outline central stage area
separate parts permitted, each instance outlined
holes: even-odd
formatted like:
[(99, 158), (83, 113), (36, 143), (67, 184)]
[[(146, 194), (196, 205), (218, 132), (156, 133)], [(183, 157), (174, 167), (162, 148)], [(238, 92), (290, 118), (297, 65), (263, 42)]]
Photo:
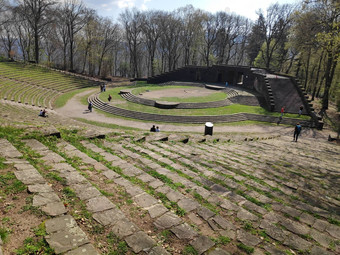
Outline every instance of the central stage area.
[[(112, 89), (104, 93), (98, 93), (89, 97), (87, 101), (92, 102), (94, 107), (108, 113), (128, 118), (155, 122), (174, 123), (203, 123), (207, 122), (220, 123), (225, 123), (245, 121), (277, 122), (278, 118), (275, 114), (266, 112), (260, 105), (261, 95), (255, 92), (239, 86), (226, 86), (222, 84), (211, 84), (187, 82), (167, 82), (169, 83), (153, 85), (138, 83), (132, 86), (118, 87)], [(281, 123), (292, 125), (302, 121), (305, 126), (309, 125), (308, 121), (292, 118), (285, 118)], [(113, 95), (114, 100), (109, 102), (107, 100), (108, 94)]]

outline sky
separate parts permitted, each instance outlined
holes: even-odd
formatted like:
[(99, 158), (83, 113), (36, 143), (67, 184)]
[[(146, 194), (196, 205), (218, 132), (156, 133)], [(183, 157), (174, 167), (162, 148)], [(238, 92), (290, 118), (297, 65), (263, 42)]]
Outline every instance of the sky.
[(281, 4), (290, 3), (295, 4), (301, 1), (297, 0), (228, 0), (83, 0), (86, 6), (96, 10), (100, 16), (111, 18), (115, 21), (117, 21), (120, 13), (121, 13), (127, 8), (136, 8), (140, 10), (157, 10), (172, 11), (180, 7), (183, 7), (190, 4), (197, 8), (213, 13), (220, 11), (225, 11), (229, 13), (235, 13), (251, 19), (255, 21), (257, 17), (256, 11), (260, 9), (265, 10), (272, 4), (277, 2)]

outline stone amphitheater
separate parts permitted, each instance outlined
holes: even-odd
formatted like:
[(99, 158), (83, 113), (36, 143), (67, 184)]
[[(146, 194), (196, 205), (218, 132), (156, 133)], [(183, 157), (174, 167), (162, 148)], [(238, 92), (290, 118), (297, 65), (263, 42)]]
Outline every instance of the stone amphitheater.
[[(328, 132), (305, 128), (298, 143), (292, 142), (292, 126), (267, 126), (260, 132), (261, 128), (237, 126), (233, 128), (222, 127), (212, 136), (203, 136), (201, 132), (195, 132), (197, 126), (185, 126), (193, 132), (171, 132), (164, 127), (160, 133), (150, 133), (144, 130), (121, 128), (112, 129), (88, 124), (67, 116), (65, 108), (84, 109), (85, 105), (68, 104), (61, 110), (49, 110), (49, 118), (37, 118), (38, 103), (53, 102), (53, 93), (38, 97), (28, 96), (35, 85), (39, 86), (41, 93), (47, 93), (42, 85), (37, 85), (33, 75), (31, 83), (25, 78), (11, 78), (2, 74), (0, 109), (0, 197), (2, 204), (0, 212), (0, 254), (183, 254), (205, 254), (214, 255), (237, 254), (340, 254), (340, 160), (340, 150), (338, 145), (327, 141)], [(80, 114), (99, 119), (111, 120), (96, 110), (92, 113)], [(98, 86), (98, 81), (82, 80), (83, 86)], [(134, 121), (131, 126), (145, 127), (151, 124)], [(22, 92), (13, 92), (16, 83), (22, 84)], [(90, 91), (89, 96), (101, 103), (95, 93)], [(69, 79), (81, 79), (61, 74)], [(27, 97), (27, 104), (21, 99)]]

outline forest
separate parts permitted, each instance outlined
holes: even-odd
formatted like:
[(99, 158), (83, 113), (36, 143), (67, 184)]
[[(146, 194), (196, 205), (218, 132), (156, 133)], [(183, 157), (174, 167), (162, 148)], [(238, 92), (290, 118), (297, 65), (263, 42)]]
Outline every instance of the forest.
[(292, 75), (300, 79), (312, 100), (322, 97), (322, 111), (327, 110), (330, 102), (334, 102), (340, 111), (340, 68), (338, 64), (340, 53), (340, 2), (336, 0), (304, 0), (292, 5), (277, 3), (257, 12), (258, 18), (254, 21), (236, 14), (224, 12), (210, 13), (189, 5), (179, 8), (172, 12), (149, 10), (127, 9), (121, 13), (117, 21), (99, 16), (96, 11), (85, 6), (81, 1), (69, 0), (58, 2), (51, 0), (0, 0), (0, 58), (40, 64), (64, 70), (105, 78), (112, 76), (119, 76), (143, 78), (190, 65), (206, 66), (217, 65), (244, 65), (265, 68), (275, 72)]

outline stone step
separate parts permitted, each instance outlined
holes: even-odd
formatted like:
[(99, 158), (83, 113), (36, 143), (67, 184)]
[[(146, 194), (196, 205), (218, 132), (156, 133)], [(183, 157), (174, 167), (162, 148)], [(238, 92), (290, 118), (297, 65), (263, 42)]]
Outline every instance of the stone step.
[[(156, 245), (156, 243), (153, 239), (143, 232), (122, 213), (122, 211), (99, 191), (75, 169), (71, 165), (62, 162), (66, 160), (54, 152), (50, 151), (46, 146), (35, 140), (25, 140), (26, 144), (32, 149), (45, 156), (41, 159), (48, 165), (52, 166), (52, 170), (58, 172), (62, 177), (66, 179), (67, 185), (74, 190), (76, 194), (80, 199), (85, 201), (87, 209), (92, 214), (94, 219), (102, 225), (106, 227), (112, 227), (112, 232), (127, 242), (127, 243), (136, 254), (143, 250), (150, 251), (154, 249)], [(59, 146), (62, 150), (67, 151), (70, 155), (72, 157), (76, 156), (88, 164), (92, 164), (100, 168), (105, 168), (105, 167), (83, 153), (79, 151), (72, 146), (63, 142)], [(138, 238), (138, 243), (132, 241)]]
[[(154, 224), (158, 229), (169, 229), (180, 239), (188, 239), (195, 243), (196, 238), (200, 238), (199, 234), (180, 218), (172, 212), (167, 209), (161, 204), (157, 202), (154, 198), (135, 186), (127, 180), (122, 178), (116, 178), (118, 179), (113, 179), (115, 183), (124, 186), (127, 192), (132, 195), (135, 202), (142, 208), (148, 211), (152, 219), (155, 219)], [(155, 191), (165, 194), (172, 194), (168, 197), (171, 201), (171, 196), (177, 197), (178, 205), (188, 210), (194, 210), (196, 209), (203, 214), (204, 208), (200, 208), (198, 204), (184, 197), (179, 193), (177, 193), (161, 182), (153, 177), (145, 173), (134, 166), (116, 156), (109, 153), (93, 144), (87, 142), (83, 142), (84, 146), (93, 150), (99, 153), (108, 161), (122, 169), (122, 173), (125, 175), (136, 178), (146, 183), (157, 190)], [(113, 149), (107, 141), (105, 145), (112, 149)], [(183, 202), (178, 200), (182, 197)], [(216, 215), (211, 212), (211, 216)]]
[[(302, 215), (302, 211), (297, 210), (293, 208), (285, 206), (280, 206), (282, 207), (275, 207), (274, 209), (283, 214), (288, 214), (292, 217), (298, 218)], [(171, 148), (170, 146), (168, 146), (169, 150), (170, 148), (174, 150), (175, 151), (180, 151), (181, 146), (184, 151), (186, 147), (190, 147), (187, 149), (191, 149), (191, 152), (194, 153), (197, 158), (201, 158), (202, 160), (202, 155), (199, 154), (195, 154), (198, 152), (192, 150), (192, 146), (184, 145), (178, 146), (175, 148), (172, 144)], [(216, 156), (217, 151), (217, 147), (215, 151), (211, 149), (215, 146), (209, 146), (209, 147), (202, 144), (198, 146), (204, 147), (205, 152), (209, 151), (211, 153)], [(225, 151), (230, 151), (230, 148), (229, 150), (225, 149), (224, 151), (219, 145), (219, 150), (224, 152), (225, 154)], [(270, 200), (272, 199), (267, 199), (266, 203), (272, 203), (274, 202)], [(287, 223), (283, 221), (282, 225), (287, 225)], [(261, 185), (257, 185), (257, 188), (262, 188)], [(252, 195), (256, 194), (256, 193), (257, 192), (252, 192)], [(159, 149), (158, 147), (158, 151), (163, 152)], [(164, 143), (158, 143), (158, 145), (159, 145)], [(169, 152), (168, 151), (167, 156), (169, 156)], [(210, 160), (214, 160), (212, 159), (210, 155)], [(295, 223), (295, 226), (299, 224)], [(331, 239), (333, 238), (329, 237), (327, 237)], [(258, 195), (260, 195), (261, 194), (257, 194)], [(304, 228), (306, 228), (305, 225)], [(314, 221), (316, 220), (315, 218)], [(303, 227), (302, 225), (301, 228)], [(328, 247), (327, 245), (326, 248)]]
[[(8, 162), (12, 161), (16, 170), (14, 173), (17, 178), (27, 186), (29, 192), (34, 194), (32, 206), (37, 207), (50, 216), (55, 217), (55, 218), (47, 220), (45, 223), (47, 235), (45, 238), (50, 247), (53, 248), (56, 254), (62, 254), (60, 253), (70, 254), (77, 251), (77, 250), (86, 251), (86, 254), (93, 255), (99, 254), (89, 240), (86, 234), (81, 230), (72, 216), (66, 215), (67, 211), (61, 200), (51, 187), (40, 174), (28, 161), (21, 159), (22, 155), (13, 145), (6, 140), (2, 139), (0, 141), (0, 155), (5, 156)], [(45, 147), (39, 145), (36, 143), (41, 149), (45, 150)], [(70, 238), (75, 241), (70, 242)]]

